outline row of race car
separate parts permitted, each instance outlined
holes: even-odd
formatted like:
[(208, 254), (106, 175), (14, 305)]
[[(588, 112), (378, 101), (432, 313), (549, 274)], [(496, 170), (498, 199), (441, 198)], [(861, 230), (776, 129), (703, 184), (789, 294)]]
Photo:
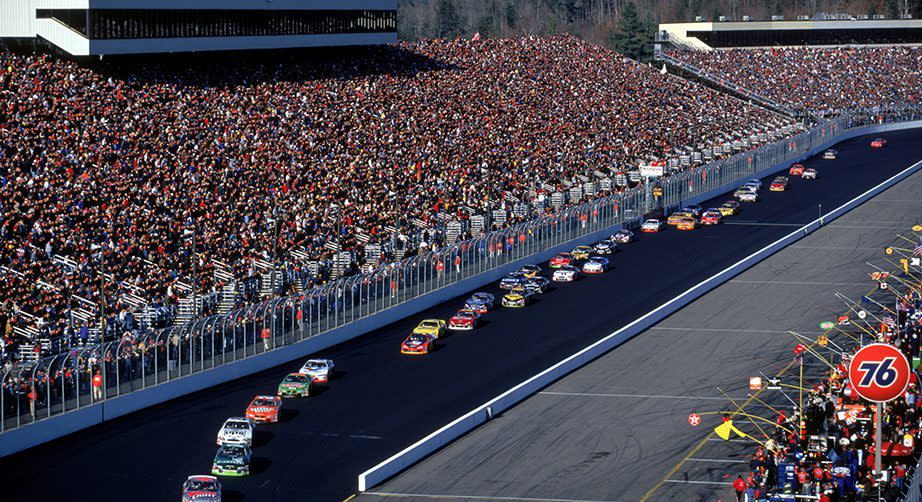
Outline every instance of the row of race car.
[(309, 397), (316, 385), (327, 384), (333, 376), (334, 362), (328, 359), (308, 359), (297, 372), (288, 374), (278, 386), (276, 395), (257, 395), (246, 408), (243, 416), (228, 418), (219, 429), (216, 439), (218, 449), (213, 459), (211, 475), (199, 475), (189, 476), (183, 484), (182, 502), (221, 502), (222, 485), (216, 476), (240, 477), (250, 475), (250, 466), (253, 456), (253, 437), (258, 423), (274, 423), (279, 421), (283, 402), (282, 397)]
[[(279, 385), (276, 395), (258, 395), (250, 403), (242, 417), (228, 417), (218, 432), (216, 442), (219, 448), (214, 458), (211, 476), (197, 475), (188, 477), (183, 486), (182, 502), (220, 502), (222, 485), (216, 476), (249, 476), (254, 433), (258, 423), (278, 422), (284, 398), (309, 397), (315, 385), (327, 384), (333, 375), (334, 361), (327, 359), (310, 359), (295, 373), (288, 374)], [(615, 253), (620, 245), (628, 244), (637, 238), (633, 231), (623, 229), (591, 246), (578, 246), (571, 251), (559, 253), (549, 261), (550, 279), (542, 275), (543, 269), (537, 265), (525, 265), (500, 280), (498, 287), (506, 292), (498, 302), (505, 308), (523, 308), (537, 296), (549, 291), (553, 282), (573, 282), (585, 275), (601, 274), (610, 269), (609, 255)], [(401, 345), (401, 354), (422, 355), (432, 352), (438, 342), (450, 332), (475, 330), (485, 315), (496, 308), (496, 296), (487, 292), (475, 292), (449, 320), (427, 319), (420, 322)], [(693, 230), (700, 225), (717, 225), (725, 218), (739, 213), (743, 202), (757, 202), (762, 185), (760, 180), (752, 179), (735, 191), (732, 199), (715, 208), (704, 210), (701, 206), (691, 205), (673, 213), (664, 222), (659, 219), (647, 219), (640, 227), (640, 232), (655, 233), (670, 225), (680, 230)], [(817, 170), (794, 163), (788, 170), (788, 176), (798, 176), (805, 180), (816, 180)], [(769, 186), (769, 191), (786, 191), (791, 180), (786, 176), (777, 176)], [(877, 138), (870, 143), (872, 148), (884, 148), (887, 140)], [(836, 160), (839, 154), (831, 149), (824, 152), (823, 159)]]

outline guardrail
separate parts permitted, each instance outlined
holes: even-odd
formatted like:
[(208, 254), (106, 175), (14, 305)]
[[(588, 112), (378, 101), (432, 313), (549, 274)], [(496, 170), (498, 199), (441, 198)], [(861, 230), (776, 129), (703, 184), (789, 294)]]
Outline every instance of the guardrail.
[(735, 276), (787, 246), (801, 239), (921, 169), (922, 165), (920, 161), (826, 214), (753, 253), (720, 272), (704, 280), (640, 318), (519, 384), (455, 420), (358, 476), (358, 491), (365, 491), (393, 476), (454, 440), (493, 418), (497, 414), (510, 408), (555, 381), (624, 343), (653, 325)]
[[(186, 325), (101, 344), (0, 371), (0, 456), (85, 427), (80, 421), (49, 423), (40, 430), (28, 428), (89, 408), (93, 410), (79, 414), (100, 421), (215, 384), (261, 370), (347, 340), (470, 289), (481, 286), (527, 260), (545, 259), (547, 253), (596, 238), (625, 224), (636, 224), (648, 212), (692, 201), (723, 191), (785, 163), (794, 162), (851, 134), (862, 134), (869, 123), (898, 122), (894, 127), (911, 127), (905, 122), (922, 116), (918, 110), (906, 108), (875, 115), (842, 116), (777, 143), (767, 144), (658, 181), (662, 196), (654, 195), (652, 183), (575, 206), (516, 225), (382, 267), (372, 272), (344, 278), (298, 295), (275, 299), (232, 312), (197, 320)], [(22, 431), (15, 441), (9, 433)]]

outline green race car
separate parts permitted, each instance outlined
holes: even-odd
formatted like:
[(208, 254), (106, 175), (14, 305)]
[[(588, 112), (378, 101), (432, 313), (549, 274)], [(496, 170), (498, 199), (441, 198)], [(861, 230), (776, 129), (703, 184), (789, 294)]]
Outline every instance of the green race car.
[(309, 374), (293, 373), (286, 376), (284, 380), (279, 384), (278, 388), (277, 395), (285, 397), (309, 397), (312, 384), (312, 378)]
[(252, 451), (248, 446), (242, 445), (235, 445), (225, 444), (219, 448), (214, 458), (212, 472), (213, 475), (230, 476), (240, 477), (250, 475), (250, 464), (252, 457)]

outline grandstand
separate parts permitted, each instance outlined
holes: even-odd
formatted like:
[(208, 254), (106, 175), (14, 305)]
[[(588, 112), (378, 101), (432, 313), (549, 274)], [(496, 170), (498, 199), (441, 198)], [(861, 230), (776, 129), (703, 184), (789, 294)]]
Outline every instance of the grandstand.
[(0, 20), (0, 38), (42, 41), (74, 56), (296, 48), (305, 47), (367, 45), (392, 43), (396, 41), (396, 0), (350, 0), (328, 3), (312, 0), (274, 0), (270, 1), (216, 0), (6, 0)]

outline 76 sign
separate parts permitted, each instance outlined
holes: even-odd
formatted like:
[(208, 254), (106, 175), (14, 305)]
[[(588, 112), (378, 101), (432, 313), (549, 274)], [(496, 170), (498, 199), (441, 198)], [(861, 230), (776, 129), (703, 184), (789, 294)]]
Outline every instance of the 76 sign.
[(893, 345), (878, 343), (866, 346), (861, 349), (853, 356), (849, 366), (848, 375), (852, 385), (861, 397), (872, 402), (886, 402), (896, 398), (904, 393), (909, 383), (911, 370), (908, 362), (903, 354)]

